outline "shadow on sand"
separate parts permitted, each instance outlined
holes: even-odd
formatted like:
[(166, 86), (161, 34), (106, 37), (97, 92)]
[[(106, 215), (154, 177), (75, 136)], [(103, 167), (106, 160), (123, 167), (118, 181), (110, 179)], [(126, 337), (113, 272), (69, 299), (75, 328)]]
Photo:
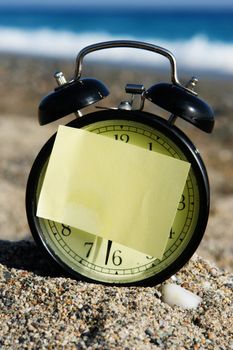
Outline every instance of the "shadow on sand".
[(33, 241), (28, 241), (24, 240), (20, 241), (12, 241), (0, 240), (0, 264), (4, 265), (8, 268), (13, 268), (28, 271), (40, 276), (47, 277), (69, 277), (59, 267), (55, 262), (50, 259), (41, 251)]

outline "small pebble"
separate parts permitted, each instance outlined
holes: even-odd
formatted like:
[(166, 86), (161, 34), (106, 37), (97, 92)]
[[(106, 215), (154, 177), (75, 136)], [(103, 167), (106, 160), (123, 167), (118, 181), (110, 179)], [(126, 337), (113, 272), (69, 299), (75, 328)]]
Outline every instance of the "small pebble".
[(175, 306), (173, 305), (179, 306), (185, 309), (194, 309), (198, 307), (202, 300), (200, 297), (189, 291), (175, 284), (165, 284), (162, 289), (162, 298), (164, 302), (171, 306)]
[(211, 276), (215, 277), (219, 274), (218, 273), (217, 269), (213, 268), (210, 270), (210, 272)]

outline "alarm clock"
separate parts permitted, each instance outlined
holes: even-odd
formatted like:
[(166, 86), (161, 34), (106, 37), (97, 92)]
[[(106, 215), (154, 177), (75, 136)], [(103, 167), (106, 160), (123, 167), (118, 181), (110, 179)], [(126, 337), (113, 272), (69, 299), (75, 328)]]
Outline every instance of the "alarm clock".
[[(177, 75), (176, 61), (172, 53), (164, 48), (143, 42), (122, 40), (103, 42), (88, 46), (81, 50), (77, 57), (74, 78), (67, 82), (62, 72), (56, 72), (55, 76), (58, 86), (42, 100), (39, 106), (39, 124), (44, 125), (74, 112), (76, 118), (67, 124), (70, 128), (81, 128), (87, 131), (111, 138), (116, 141), (130, 144), (171, 157), (185, 161), (191, 164), (185, 185), (177, 209), (174, 221), (170, 230), (165, 250), (161, 259), (140, 252), (118, 243), (80, 230), (63, 223), (41, 218), (36, 215), (38, 202), (51, 152), (55, 140), (56, 134), (51, 137), (42, 148), (35, 160), (29, 175), (26, 192), (26, 209), (28, 221), (32, 234), (42, 251), (46, 254), (64, 270), (76, 279), (112, 285), (154, 285), (162, 282), (175, 273), (187, 263), (199, 245), (206, 228), (209, 212), (210, 198), (208, 176), (205, 166), (197, 149), (191, 141), (175, 124), (177, 118), (181, 118), (203, 131), (208, 133), (212, 132), (214, 125), (214, 116), (210, 107), (202, 100), (198, 98), (194, 88), (197, 82), (197, 78), (192, 78), (185, 87), (179, 81)], [(105, 107), (84, 115), (79, 111), (90, 105), (94, 104), (108, 96), (109, 92), (103, 83), (93, 78), (82, 78), (83, 59), (88, 54), (95, 51), (112, 48), (123, 48), (123, 47), (150, 51), (169, 59), (171, 71), (171, 81), (155, 84), (147, 89), (143, 85), (126, 83), (125, 92), (130, 95), (127, 100), (121, 101), (117, 107)], [(152, 103), (171, 113), (168, 119), (145, 111), (145, 103)], [(135, 103), (135, 95), (139, 103)]]

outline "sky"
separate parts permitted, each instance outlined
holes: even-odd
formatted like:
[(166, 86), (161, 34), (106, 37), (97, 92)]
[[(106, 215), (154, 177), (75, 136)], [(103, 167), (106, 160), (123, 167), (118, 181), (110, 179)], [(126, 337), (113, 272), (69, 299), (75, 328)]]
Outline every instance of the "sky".
[(46, 6), (50, 5), (55, 6), (64, 6), (64, 4), (69, 6), (103, 6), (112, 7), (110, 6), (130, 7), (139, 6), (143, 7), (147, 6), (160, 7), (167, 7), (165, 8), (174, 7), (196, 7), (194, 8), (205, 7), (211, 8), (218, 7), (229, 7), (233, 8), (233, 0), (170, 0), (129, 0), (128, 1), (124, 0), (66, 0), (22, 0), (0, 0), (0, 5), (13, 5), (18, 7), (23, 5), (38, 6)]

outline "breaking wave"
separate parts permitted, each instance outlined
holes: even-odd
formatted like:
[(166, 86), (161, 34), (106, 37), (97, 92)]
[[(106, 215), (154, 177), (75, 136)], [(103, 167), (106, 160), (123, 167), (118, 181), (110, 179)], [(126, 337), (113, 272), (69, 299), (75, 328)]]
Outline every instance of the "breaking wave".
[[(65, 31), (59, 31), (43, 28), (45, 29), (28, 30), (13, 28), (0, 27), (0, 52), (19, 54), (25, 54), (49, 57), (66, 58), (75, 58), (78, 52), (84, 47), (91, 44), (104, 41), (122, 39), (136, 40), (138, 38), (130, 37), (115, 37), (107, 33), (84, 32), (80, 33)], [(205, 36), (201, 35), (197, 35), (187, 40), (166, 40), (158, 38), (144, 38), (140, 40), (164, 47), (169, 50), (175, 55), (179, 68), (198, 69), (208, 70), (230, 74), (233, 73), (233, 42), (211, 41)], [(92, 54), (92, 58), (98, 60), (103, 60), (111, 62), (121, 62), (139, 64), (150, 64), (162, 65), (165, 63), (163, 58), (150, 52), (138, 50), (132, 55), (132, 49), (122, 49), (118, 50), (114, 49), (112, 50), (106, 50)]]

